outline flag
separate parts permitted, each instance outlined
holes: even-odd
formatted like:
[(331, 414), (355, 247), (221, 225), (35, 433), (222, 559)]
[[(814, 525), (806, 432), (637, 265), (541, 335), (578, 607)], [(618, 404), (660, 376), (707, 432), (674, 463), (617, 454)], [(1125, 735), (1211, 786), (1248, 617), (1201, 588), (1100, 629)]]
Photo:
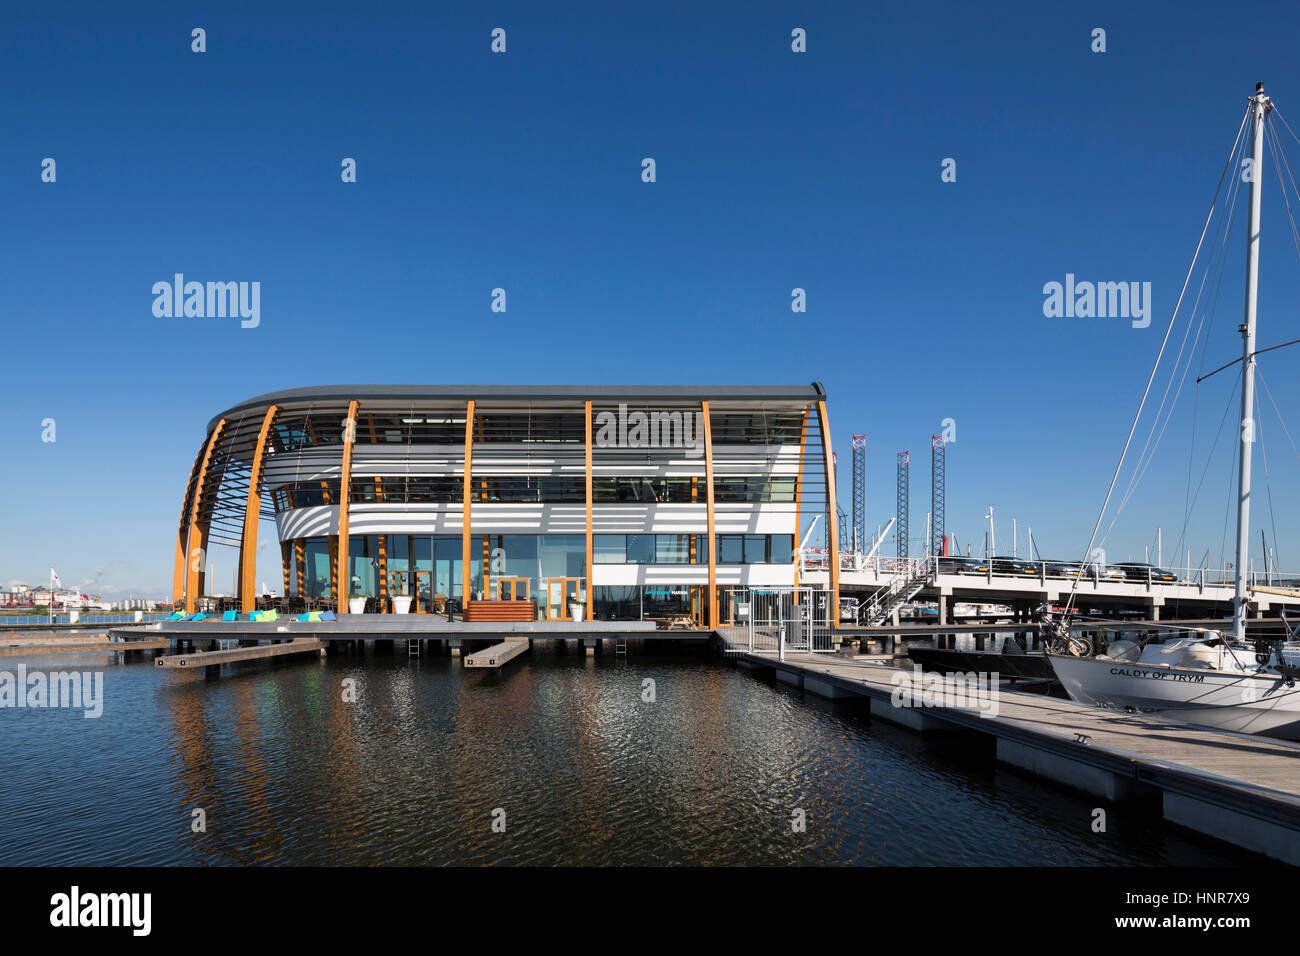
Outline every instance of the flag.
[(56, 589), (62, 586), (61, 585), (57, 574), (52, 567), (50, 570), (52, 584), (52, 588)]

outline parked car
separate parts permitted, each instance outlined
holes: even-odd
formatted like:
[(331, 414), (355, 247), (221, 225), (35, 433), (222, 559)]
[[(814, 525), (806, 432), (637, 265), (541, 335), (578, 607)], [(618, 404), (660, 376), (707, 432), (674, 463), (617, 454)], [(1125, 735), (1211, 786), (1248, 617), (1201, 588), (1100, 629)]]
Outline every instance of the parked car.
[(1169, 583), (1177, 582), (1178, 578), (1173, 572), (1145, 563), (1129, 562), (1114, 564), (1115, 568), (1122, 571), (1126, 579), (1145, 583), (1148, 579), (1148, 573), (1152, 582)]
[(937, 569), (938, 573), (950, 574), (954, 573), (979, 574), (987, 574), (989, 567), (987, 561), (978, 558), (962, 556), (938, 556), (937, 561)]
[(1062, 577), (1072, 579), (1078, 577), (1081, 571), (1081, 564), (1074, 562), (1051, 560), (1045, 562), (1045, 571), (1048, 576), (1055, 577)]
[(1040, 563), (1014, 557), (1002, 556), (995, 556), (991, 559), (993, 573), (1008, 575), (1038, 575), (1040, 571)]
[(1118, 567), (1114, 566), (1089, 563), (1082, 566), (1083, 576), (1089, 580), (1095, 576), (1097, 580), (1106, 581), (1121, 581), (1126, 580), (1125, 572)]

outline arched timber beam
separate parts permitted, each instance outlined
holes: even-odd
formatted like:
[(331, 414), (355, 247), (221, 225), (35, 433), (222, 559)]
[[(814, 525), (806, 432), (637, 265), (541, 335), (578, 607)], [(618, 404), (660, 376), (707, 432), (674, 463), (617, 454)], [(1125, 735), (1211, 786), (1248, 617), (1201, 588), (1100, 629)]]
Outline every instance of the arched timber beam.
[(337, 581), (336, 579), (337, 614), (348, 613), (348, 600), (350, 595), (349, 546), (349, 509), (352, 454), (355, 443), (356, 419), (359, 402), (351, 399), (348, 406), (347, 416), (343, 424), (343, 447), (339, 499)]
[(262, 471), (267, 439), (274, 420), (279, 411), (279, 406), (271, 404), (264, 416), (258, 436), (250, 471), (248, 491), (239, 556), (238, 571), (240, 605), (242, 613), (250, 613), (256, 610), (255, 582)]
[(839, 629), (839, 571), (838, 548), (838, 517), (833, 450), (825, 401), (820, 399), (816, 404), (824, 458), (827, 494), (827, 530), (829, 570), (829, 582), (831, 595), (829, 611), (831, 629)]
[(199, 521), (203, 494), (213, 453), (227, 425), (227, 420), (223, 418), (217, 422), (209, 439), (196, 482), (187, 535), (188, 553), (185, 580), (185, 610), (187, 614), (195, 613), (195, 605), (206, 548), (208, 525)]

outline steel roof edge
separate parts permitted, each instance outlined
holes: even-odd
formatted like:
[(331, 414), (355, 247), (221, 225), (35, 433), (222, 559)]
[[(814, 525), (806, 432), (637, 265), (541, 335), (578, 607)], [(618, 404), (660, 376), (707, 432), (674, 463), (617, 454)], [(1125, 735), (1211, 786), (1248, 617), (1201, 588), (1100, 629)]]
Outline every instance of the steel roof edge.
[(819, 382), (800, 386), (764, 385), (709, 385), (697, 386), (663, 385), (399, 385), (372, 384), (312, 386), (271, 392), (248, 399), (227, 409), (210, 419), (207, 426), (209, 433), (220, 418), (230, 418), (242, 412), (272, 404), (299, 404), (305, 402), (333, 400), (455, 399), (470, 400), (621, 399), (625, 400), (724, 399), (824, 401), (826, 397), (824, 386)]

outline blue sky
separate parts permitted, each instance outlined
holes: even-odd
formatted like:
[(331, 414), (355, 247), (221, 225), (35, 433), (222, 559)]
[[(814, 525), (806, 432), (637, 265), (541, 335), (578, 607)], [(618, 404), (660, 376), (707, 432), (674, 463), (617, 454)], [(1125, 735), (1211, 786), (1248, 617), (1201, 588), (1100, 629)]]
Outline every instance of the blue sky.
[[(919, 540), (929, 499), (928, 436), (952, 417), (958, 439), (949, 449), (948, 528), (980, 550), (987, 505), (996, 506), (999, 540), (1030, 524), (1046, 557), (1082, 552), (1248, 95), (1261, 79), (1294, 127), (1300, 108), (1296, 7), (1263, 3), (1251, 18), (1221, 4), (939, 4), (312, 4), (8, 4), (0, 14), (0, 88), (5, 89), (0, 195), (6, 238), (0, 284), (5, 333), (0, 581), (42, 582), (48, 567), (100, 594), (165, 593), (183, 484), (208, 417), (246, 397), (281, 388), (350, 382), (826, 383), (847, 506), (849, 434), (868, 434), (870, 526), (893, 514), (895, 452), (913, 451), (912, 529)], [(1187, 391), (1154, 462), (1107, 543), (1112, 560), (1139, 559), (1160, 524), (1169, 550), (1182, 529), (1193, 395)], [(1270, 162), (1264, 203), (1260, 345), (1297, 337), (1291, 309), (1300, 273)], [(1151, 281), (1155, 311), (1147, 330), (1118, 319), (1046, 319), (1041, 287), (1068, 274), (1096, 281)], [(191, 279), (260, 281), (262, 323), (154, 317), (150, 287), (179, 271)], [(1261, 496), (1254, 513), (1287, 567), (1300, 568), (1293, 509), (1300, 466), (1269, 408), (1262, 428), (1276, 513)], [(1221, 443), (1187, 533), (1194, 559), (1221, 560), (1231, 463)], [(1234, 239), (1204, 363), (1210, 368), (1238, 354), (1244, 244)], [(1201, 386), (1195, 477), (1232, 385), (1231, 372)], [(1283, 415), (1297, 403), (1293, 351), (1260, 360)], [(278, 580), (275, 548), (264, 551), (258, 578)], [(489, 52), (492, 28), (507, 30), (507, 53)], [(340, 182), (342, 158), (357, 159), (358, 182)], [(507, 314), (489, 311), (494, 287), (507, 289)], [(807, 289), (807, 313), (790, 312), (792, 288)], [(191, 53), (191, 28), (207, 30), (207, 53)], [(808, 53), (790, 51), (792, 28), (806, 29)], [(42, 158), (57, 160), (57, 182), (41, 183)], [(656, 159), (657, 183), (641, 182), (642, 158)], [(957, 182), (941, 183), (940, 162), (957, 160)], [(57, 420), (57, 442), (41, 442), (42, 419)], [(1093, 28), (1106, 29), (1107, 52), (1090, 51)], [(220, 582), (232, 558), (214, 548)]]

